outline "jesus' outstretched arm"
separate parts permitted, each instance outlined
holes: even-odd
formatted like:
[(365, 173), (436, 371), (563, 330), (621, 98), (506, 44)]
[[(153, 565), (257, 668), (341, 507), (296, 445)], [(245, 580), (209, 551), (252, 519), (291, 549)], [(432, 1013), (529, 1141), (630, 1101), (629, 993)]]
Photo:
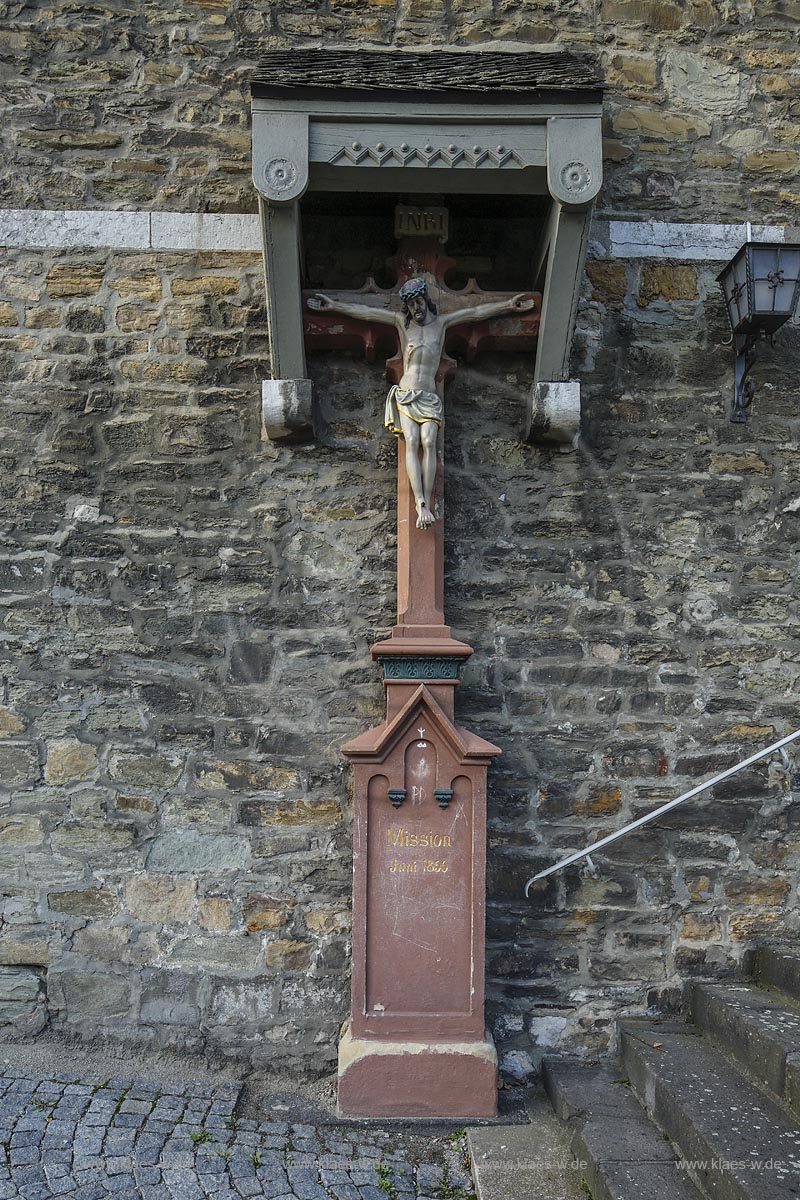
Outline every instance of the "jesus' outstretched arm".
[(322, 293), (318, 293), (307, 301), (308, 307), (314, 311), (329, 312), (335, 312), (356, 319), (391, 325), (397, 328), (400, 326), (400, 316), (388, 309), (359, 304), (342, 302), (333, 299)]
[(445, 327), (476, 322), (499, 316), (530, 311), (535, 307), (535, 300), (530, 294), (522, 293), (507, 300), (485, 303), (451, 311), (441, 316)]

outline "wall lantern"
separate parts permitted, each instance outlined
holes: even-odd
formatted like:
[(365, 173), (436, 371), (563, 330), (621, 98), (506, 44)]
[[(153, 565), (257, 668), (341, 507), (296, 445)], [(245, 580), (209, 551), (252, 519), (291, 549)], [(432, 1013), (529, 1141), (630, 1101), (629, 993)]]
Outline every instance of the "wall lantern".
[(739, 423), (747, 421), (747, 411), (753, 396), (753, 384), (747, 377), (755, 361), (759, 340), (766, 339), (773, 345), (773, 335), (793, 314), (800, 299), (800, 243), (785, 243), (753, 241), (747, 240), (717, 277), (721, 287), (731, 328), (736, 357), (734, 395), (731, 421)]

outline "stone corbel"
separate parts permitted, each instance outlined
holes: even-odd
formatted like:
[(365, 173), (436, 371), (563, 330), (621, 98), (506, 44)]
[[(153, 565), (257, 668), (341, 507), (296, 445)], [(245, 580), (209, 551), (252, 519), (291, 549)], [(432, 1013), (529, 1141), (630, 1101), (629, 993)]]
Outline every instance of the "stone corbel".
[(265, 436), (272, 441), (288, 438), (306, 439), (313, 434), (313, 385), (309, 379), (272, 379), (262, 381), (262, 425)]
[(306, 112), (284, 111), (279, 113), (254, 114), (253, 131), (253, 180), (261, 196), (271, 204), (284, 204), (299, 200), (306, 190), (309, 182), (309, 118)]
[(602, 142), (600, 117), (551, 117), (547, 124), (547, 180), (552, 202), (540, 243), (534, 286), (543, 295), (535, 371), (524, 431), (525, 439), (567, 451), (577, 448), (580, 425), (580, 383), (569, 379), (570, 356), (578, 298), (584, 266), (593, 202), (602, 184)]
[(549, 117), (547, 124), (547, 177), (548, 189), (554, 201), (567, 210), (583, 210), (594, 201), (602, 184), (602, 142), (600, 117)]
[(300, 222), (298, 201), (307, 188), (309, 179), (308, 118), (306, 113), (285, 112), (278, 119), (253, 119), (253, 179), (259, 194), (265, 286), (272, 378), (262, 382), (262, 417), (264, 434), (271, 440), (313, 436), (312, 406), (313, 400), (311, 381), (307, 379), (303, 335), (300, 259)]
[(579, 442), (581, 408), (580, 383), (574, 380), (534, 383), (531, 390), (525, 439), (564, 452), (575, 450)]

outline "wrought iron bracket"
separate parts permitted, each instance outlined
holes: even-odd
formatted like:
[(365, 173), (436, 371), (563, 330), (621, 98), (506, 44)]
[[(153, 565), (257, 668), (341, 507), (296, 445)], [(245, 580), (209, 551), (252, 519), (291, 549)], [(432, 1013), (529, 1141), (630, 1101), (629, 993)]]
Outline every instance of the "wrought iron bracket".
[(754, 393), (754, 382), (748, 377), (756, 361), (758, 343), (761, 339), (759, 334), (746, 333), (733, 335), (735, 355), (734, 397), (730, 420), (734, 423), (746, 423), (748, 418), (747, 411), (751, 404)]

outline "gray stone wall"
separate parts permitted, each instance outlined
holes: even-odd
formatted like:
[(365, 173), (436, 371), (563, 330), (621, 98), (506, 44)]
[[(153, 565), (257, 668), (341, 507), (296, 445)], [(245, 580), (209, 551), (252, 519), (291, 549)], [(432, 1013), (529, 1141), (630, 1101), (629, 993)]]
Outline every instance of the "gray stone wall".
[[(574, 369), (584, 384), (585, 440), (578, 456), (550, 454), (518, 441), (531, 358), (487, 357), (459, 373), (448, 395), (448, 620), (477, 649), (458, 694), (462, 721), (504, 748), (491, 783), (488, 966), (491, 1022), (511, 1068), (523, 1071), (544, 1047), (607, 1049), (613, 1012), (671, 998), (688, 974), (731, 971), (758, 937), (792, 935), (797, 925), (798, 806), (791, 773), (764, 766), (615, 848), (595, 881), (574, 870), (524, 901), (521, 888), (532, 872), (798, 725), (797, 509), (800, 456), (797, 331), (786, 331), (758, 369), (758, 395), (748, 428), (725, 421), (733, 366), (713, 277), (720, 265), (611, 256), (608, 219), (795, 222), (799, 191), (795, 90), (800, 9), (794, 0), (679, 5), (659, 0), (527, 4), (328, 4), (138, 6), (6, 5), (0, 44), (11, 74), (0, 206), (250, 212), (247, 75), (260, 50), (310, 35), (362, 44), (481, 44), (502, 38), (597, 48), (610, 81), (606, 174), (579, 316)], [(260, 260), (256, 254), (82, 250), (7, 252), (0, 299), (2, 655), (0, 713), (0, 1021), (7, 1030), (41, 1029), (198, 1049), (316, 1072), (330, 1068), (347, 1005), (350, 862), (348, 783), (337, 747), (383, 715), (383, 691), (367, 647), (392, 625), (394, 600), (394, 446), (381, 435), (382, 371), (331, 355), (313, 362), (321, 411), (316, 443), (286, 448), (260, 442), (258, 387), (268, 368)]]

